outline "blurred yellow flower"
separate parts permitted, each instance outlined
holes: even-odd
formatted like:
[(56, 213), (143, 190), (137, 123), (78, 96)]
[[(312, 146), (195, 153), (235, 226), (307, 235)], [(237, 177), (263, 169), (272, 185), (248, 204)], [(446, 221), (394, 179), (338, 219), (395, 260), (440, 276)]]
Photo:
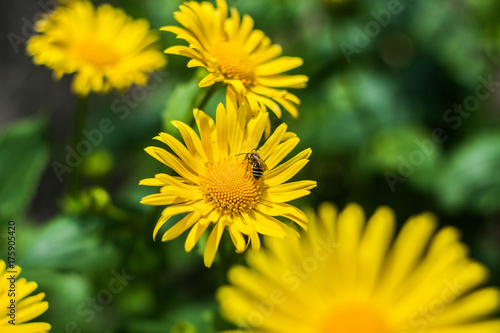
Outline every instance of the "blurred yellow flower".
[[(189, 213), (164, 233), (161, 241), (167, 241), (177, 237), (186, 230), (191, 228), (185, 243), (185, 251), (190, 251), (211, 224), (215, 224), (207, 241), (204, 254), (204, 262), (207, 267), (211, 266), (223, 232), (226, 226), (238, 253), (243, 252), (250, 242), (254, 251), (260, 248), (259, 234), (282, 238), (288, 234), (297, 235), (296, 231), (274, 217), (282, 216), (293, 221), (305, 229), (307, 218), (303, 212), (287, 202), (309, 194), (309, 190), (316, 186), (316, 181), (301, 181), (285, 183), (304, 167), (311, 153), (311, 149), (306, 149), (286, 162), (278, 165), (294, 148), (300, 142), (294, 133), (286, 132), (286, 124), (281, 124), (262, 146), (258, 147), (268, 120), (268, 113), (261, 113), (247, 121), (245, 110), (235, 110), (229, 105), (227, 109), (220, 103), (217, 109), (215, 122), (202, 111), (194, 110), (194, 115), (200, 134), (200, 138), (192, 128), (179, 121), (171, 122), (179, 130), (186, 146), (167, 133), (161, 133), (156, 139), (166, 144), (174, 154), (157, 147), (149, 147), (145, 150), (152, 156), (174, 170), (180, 176), (172, 176), (165, 174), (158, 174), (153, 178), (141, 180), (140, 185), (161, 186), (160, 193), (150, 195), (143, 198), (142, 203), (152, 205), (169, 205), (163, 212), (153, 232), (154, 239), (162, 226), (174, 215)], [(263, 163), (260, 167), (245, 155), (252, 152), (256, 153)]]
[(500, 294), (497, 287), (478, 287), (488, 279), (488, 269), (468, 257), (468, 247), (459, 241), (460, 232), (452, 227), (446, 227), (435, 233), (437, 225), (434, 215), (426, 213), (410, 218), (403, 226), (394, 243), (393, 238), (396, 228), (394, 213), (387, 207), (379, 208), (365, 225), (365, 215), (359, 205), (351, 204), (339, 215), (331, 204), (323, 204), (319, 210), (319, 217), (309, 213), (309, 230), (302, 238), (283, 241), (269, 239), (268, 249), (247, 255), (249, 267), (235, 266), (229, 272), (230, 286), (221, 287), (217, 294), (224, 316), (246, 331), (258, 332), (303, 333), (494, 333), (500, 332), (500, 320), (487, 318), (500, 307)]
[(261, 31), (253, 29), (254, 23), (251, 17), (245, 14), (242, 19), (235, 8), (231, 8), (231, 16), (227, 17), (228, 9), (226, 0), (217, 0), (217, 8), (207, 1), (201, 2), (189, 1), (180, 6), (180, 11), (175, 13), (175, 18), (184, 28), (173, 26), (167, 26), (160, 29), (174, 33), (180, 38), (188, 42), (190, 46), (173, 46), (164, 51), (167, 53), (180, 55), (192, 58), (188, 63), (188, 67), (204, 67), (209, 73), (199, 84), (200, 88), (210, 86), (218, 81), (227, 85), (227, 104), (244, 103), (253, 113), (270, 109), (281, 118), (281, 105), (294, 117), (298, 116), (297, 106), (301, 102), (297, 97), (281, 88), (304, 88), (309, 77), (302, 75), (286, 75), (282, 73), (300, 66), (303, 62), (301, 58), (293, 57), (280, 57), (282, 51), (281, 46), (271, 43), (270, 39)]
[(65, 6), (61, 6), (41, 20), (36, 23), (36, 30), (40, 33), (33, 36), (27, 43), (27, 50), (36, 64), (45, 65), (53, 69), (55, 77), (59, 79), (65, 74), (75, 73), (72, 85), (73, 92), (85, 97), (90, 92), (107, 93), (111, 88), (124, 89), (133, 84), (143, 85), (147, 84), (147, 73), (163, 67), (166, 63), (164, 55), (154, 47), (153, 43), (159, 38), (149, 30), (149, 23), (143, 19), (134, 20), (121, 9), (117, 9), (105, 4), (95, 9), (90, 1), (71, 1)]
[[(0, 260), (0, 332), (10, 333), (8, 332), (31, 333), (41, 333), (48, 332), (51, 328), (51, 324), (39, 322), (27, 323), (27, 322), (39, 316), (48, 309), (48, 302), (42, 301), (45, 296), (44, 292), (33, 296), (29, 296), (37, 287), (37, 283), (33, 282), (29, 282), (24, 278), (16, 279), (21, 271), (20, 267), (16, 266), (12, 269), (7, 270), (5, 261)], [(10, 308), (11, 304), (15, 304), (15, 310)], [(10, 303), (13, 298), (15, 303)], [(11, 273), (12, 270), (17, 273)], [(14, 283), (15, 287), (11, 288)]]

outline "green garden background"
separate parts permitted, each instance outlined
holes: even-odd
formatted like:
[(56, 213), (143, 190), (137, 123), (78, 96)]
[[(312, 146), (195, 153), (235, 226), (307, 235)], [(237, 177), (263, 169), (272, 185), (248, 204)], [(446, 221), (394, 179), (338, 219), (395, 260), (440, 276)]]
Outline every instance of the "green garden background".
[[(312, 194), (295, 202), (296, 207), (314, 207), (327, 200), (342, 208), (349, 202), (359, 202), (369, 216), (380, 204), (394, 208), (400, 225), (410, 216), (427, 210), (436, 213), (442, 225), (458, 226), (474, 258), (486, 264), (492, 271), (491, 285), (500, 285), (500, 28), (500, 3), (493, 0), (414, 1), (380, 0), (228, 0), (229, 5), (253, 17), (255, 25), (283, 47), (284, 55), (302, 57), (305, 63), (292, 73), (309, 75), (308, 88), (290, 91), (302, 100), (297, 121), (285, 112), (281, 120), (270, 114), (273, 130), (284, 120), (301, 140), (297, 152), (309, 147), (313, 152), (308, 165), (295, 177), (319, 182)], [(203, 246), (198, 245), (191, 253), (184, 253), (184, 236), (166, 243), (152, 241), (152, 231), (161, 209), (140, 204), (141, 198), (158, 190), (138, 185), (138, 181), (168, 169), (143, 152), (161, 130), (177, 135), (169, 120), (190, 121), (202, 72), (186, 68), (187, 58), (169, 55), (167, 67), (153, 74), (146, 88), (135, 87), (123, 93), (90, 96), (86, 125), (90, 150), (72, 145), (74, 109), (78, 99), (69, 91), (71, 76), (55, 82), (49, 69), (32, 63), (23, 43), (32, 33), (30, 25), (51, 1), (20, 1), (2, 2), (2, 39), (0, 70), (0, 259), (7, 260), (7, 221), (16, 221), (16, 261), (23, 269), (21, 276), (37, 282), (49, 303), (49, 310), (37, 320), (51, 323), (53, 332), (123, 332), (130, 333), (191, 332), (210, 333), (232, 327), (221, 318), (213, 292), (225, 282), (226, 264), (217, 259), (211, 269), (203, 267)], [(172, 14), (182, 2), (175, 0), (127, 0), (109, 2), (136, 18), (147, 18), (154, 30), (176, 23)], [(84, 181), (77, 197), (67, 197), (70, 176), (68, 160), (80, 166)], [(161, 50), (177, 42), (173, 34), (158, 31)], [(223, 92), (211, 98), (205, 110), (213, 116)], [(94, 301), (99, 297), (112, 297), (104, 303)], [(244, 258), (235, 254), (235, 262)]]

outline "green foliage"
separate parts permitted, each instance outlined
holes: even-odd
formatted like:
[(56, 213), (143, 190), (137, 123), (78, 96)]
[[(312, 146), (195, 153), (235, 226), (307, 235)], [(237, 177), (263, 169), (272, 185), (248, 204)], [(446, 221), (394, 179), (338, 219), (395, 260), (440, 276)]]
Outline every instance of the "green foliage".
[[(474, 257), (493, 270), (493, 284), (500, 283), (500, 130), (498, 87), (465, 114), (464, 102), (476, 96), (482, 78), (492, 77), (497, 82), (500, 56), (499, 1), (401, 1), (403, 10), (372, 36), (366, 35), (366, 23), (378, 22), (374, 15), (387, 9), (387, 0), (273, 0), (228, 0), (228, 4), (253, 17), (255, 26), (283, 47), (283, 55), (303, 57), (304, 65), (289, 73), (309, 75), (307, 89), (290, 89), (301, 101), (297, 121), (286, 114), (278, 121), (271, 115), (273, 129), (283, 120), (300, 139), (299, 146), (288, 156), (310, 147), (313, 152), (309, 163), (295, 179), (312, 179), (319, 183), (311, 195), (294, 202), (298, 207), (316, 206), (323, 201), (332, 201), (341, 208), (348, 202), (358, 202), (370, 213), (379, 205), (391, 205), (400, 221), (422, 211), (434, 211), (443, 223), (461, 228)], [(208, 233), (202, 236), (196, 248), (187, 254), (183, 246), (187, 233), (166, 243), (160, 241), (163, 232), (182, 218), (176, 215), (161, 229), (155, 242), (152, 238), (152, 231), (164, 208), (140, 204), (141, 197), (158, 192), (158, 187), (138, 186), (139, 180), (174, 171), (146, 154), (143, 149), (153, 144), (152, 138), (163, 130), (179, 138), (179, 131), (171, 124), (172, 120), (193, 124), (193, 108), (200, 107), (213, 117), (217, 103), (225, 100), (224, 89), (199, 88), (198, 83), (207, 73), (204, 69), (186, 68), (188, 58), (168, 54), (167, 71), (152, 77), (150, 86), (139, 95), (126, 91), (119, 95), (91, 96), (86, 130), (98, 129), (101, 119), (108, 118), (114, 127), (82, 162), (81, 169), (81, 186), (77, 194), (69, 196), (66, 189), (70, 174), (59, 184), (49, 165), (52, 160), (64, 161), (65, 146), (70, 144), (74, 104), (63, 105), (69, 117), (34, 117), (12, 122), (0, 132), (0, 219), (18, 221), (17, 261), (23, 268), (23, 276), (38, 283), (38, 290), (46, 293), (51, 308), (39, 319), (51, 323), (55, 332), (166, 333), (212, 333), (233, 328), (220, 317), (214, 297), (215, 290), (226, 282), (227, 268), (236, 262), (244, 264), (243, 255), (237, 254), (225, 233), (212, 269), (204, 269), (202, 256)], [(173, 13), (183, 1), (142, 1), (125, 0), (115, 4), (134, 16), (147, 18), (154, 29), (176, 23)], [(135, 278), (113, 296), (112, 301), (90, 316), (88, 301), (107, 289), (115, 272), (123, 269)], [(171, 33), (159, 32), (162, 48), (183, 44)], [(354, 52), (346, 56), (344, 44), (349, 44)], [(432, 136), (437, 128), (444, 140), (437, 140)], [(3, 243), (5, 231), (0, 229), (0, 239)], [(452, 110), (462, 104), (462, 113)], [(394, 177), (392, 186), (386, 175)]]
[(455, 211), (473, 210), (479, 213), (488, 214), (500, 211), (500, 134), (498, 133), (484, 133), (476, 136), (465, 142), (456, 148), (441, 169), (436, 186), (436, 196), (443, 204), (445, 208)]
[(21, 262), (24, 267), (42, 267), (63, 270), (83, 270), (88, 272), (109, 269), (116, 266), (120, 255), (110, 243), (104, 243), (101, 239), (100, 233), (103, 229), (99, 222), (91, 219), (83, 219), (73, 218), (69, 216), (63, 216), (53, 220), (49, 223), (32, 231), (30, 234), (23, 236), (22, 243), (24, 255)]
[(6, 130), (0, 137), (0, 180), (1, 184), (0, 189), (0, 217), (2, 220), (9, 219), (16, 219), (24, 214), (33, 197), (37, 188), (39, 180), (47, 164), (49, 156), (48, 147), (45, 137), (47, 119), (39, 117), (15, 124)]
[(171, 94), (167, 101), (166, 106), (162, 114), (163, 122), (163, 127), (165, 131), (173, 135), (178, 135), (178, 130), (170, 122), (176, 120), (189, 124), (191, 119), (193, 118), (193, 109), (195, 106), (195, 100), (200, 94), (200, 89), (198, 86), (199, 81), (195, 78), (194, 78), (184, 83), (178, 83)]
[(109, 151), (104, 149), (102, 149), (97, 151), (92, 154), (86, 159), (83, 162), (82, 170), (85, 175), (91, 178), (100, 178), (104, 176), (110, 172), (114, 164), (113, 157)]

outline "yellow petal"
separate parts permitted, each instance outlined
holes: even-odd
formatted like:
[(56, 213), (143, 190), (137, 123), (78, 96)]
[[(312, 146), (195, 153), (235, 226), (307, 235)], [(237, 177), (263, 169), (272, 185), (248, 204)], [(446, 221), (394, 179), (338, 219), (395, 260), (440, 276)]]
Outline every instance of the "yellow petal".
[(196, 209), (192, 202), (188, 202), (190, 203), (181, 204), (170, 206), (164, 209), (161, 216), (154, 229), (153, 234), (153, 240), (155, 240), (157, 234), (161, 227), (167, 222), (170, 217), (180, 214), (194, 211)]
[(291, 205), (284, 203), (280, 203), (274, 202), (264, 199), (262, 199), (260, 204), (255, 209), (267, 215), (272, 216), (282, 216), (290, 219), (295, 222), (304, 229), (307, 229), (307, 225), (308, 219), (306, 215), (299, 209)]
[(278, 145), (266, 160), (267, 168), (272, 169), (282, 161), (296, 146), (299, 142), (300, 140), (297, 138), (292, 138)]
[(206, 244), (204, 254), (204, 263), (206, 267), (210, 268), (212, 264), (220, 242), (225, 227), (224, 223), (218, 222), (211, 232)]
[(160, 148), (156, 147), (148, 147), (144, 150), (156, 159), (163, 163), (174, 170), (182, 177), (187, 179), (193, 183), (199, 183), (199, 176), (188, 170), (188, 169), (184, 162), (172, 154)]
[(167, 230), (163, 236), (162, 237), (162, 241), (168, 241), (178, 237), (179, 236), (185, 231), (190, 228), (193, 224), (199, 220), (201, 216), (202, 215), (197, 212), (191, 212), (173, 226)]
[(256, 76), (265, 76), (279, 74), (295, 68), (301, 66), (303, 63), (303, 59), (296, 57), (281, 57), (279, 58), (261, 65), (256, 68)]
[(257, 147), (261, 139), (267, 123), (268, 115), (267, 113), (259, 113), (258, 115), (250, 120), (247, 125), (244, 137), (245, 141), (242, 148), (243, 152), (250, 152)]
[(270, 187), (272, 187), (283, 183), (287, 181), (291, 178), (303, 168), (308, 162), (308, 160), (306, 160), (302, 159), (294, 163), (288, 168), (284, 170), (280, 173), (272, 176), (272, 177), (268, 174), (267, 173), (264, 182), (265, 186)]
[(213, 73), (209, 73), (208, 75), (199, 82), (198, 86), (202, 88), (211, 86), (212, 85), (216, 82), (216, 75)]
[(394, 212), (390, 209), (386, 207), (382, 207), (377, 209), (368, 222), (367, 226), (359, 246), (358, 257), (360, 270), (359, 275), (359, 286), (368, 297), (372, 294), (380, 275), (385, 256), (390, 246), (395, 230), (396, 225)]
[(48, 302), (44, 301), (46, 302), (40, 302), (32, 305), (28, 307), (17, 311), (16, 317), (16, 321), (21, 323), (29, 321), (39, 316), (45, 312), (47, 311), (48, 307), (49, 307)]
[(193, 129), (187, 125), (179, 121), (172, 121), (171, 123), (178, 129), (188, 149), (193, 156), (200, 156), (204, 162), (208, 161), (207, 157), (204, 152), (204, 150), (199, 137), (198, 137)]
[(304, 88), (308, 81), (308, 77), (304, 75), (276, 75), (272, 76), (259, 76), (257, 79), (258, 84), (265, 87), (286, 88)]
[(217, 141), (220, 157), (227, 157), (229, 149), (228, 144), (228, 133), (229, 129), (227, 128), (227, 124), (226, 111), (222, 103), (218, 104), (216, 112), (217, 134)]
[(197, 175), (203, 174), (205, 170), (204, 166), (201, 161), (193, 157), (193, 155), (176, 139), (172, 135), (162, 132), (160, 135), (159, 140), (163, 142), (169, 146), (172, 150), (185, 164), (188, 170)]
[(451, 325), (461, 323), (465, 323), (473, 321), (496, 312), (500, 309), (500, 291), (496, 288), (490, 287), (474, 292), (471, 294), (464, 297), (449, 305), (443, 303), (442, 305), (446, 307), (444, 313), (437, 318), (435, 322), (435, 326), (442, 325)]
[(287, 125), (283, 123), (277, 128), (260, 149), (260, 154), (262, 159), (265, 161), (274, 150), (281, 141), (287, 129)]
[(266, 178), (269, 179), (273, 178), (277, 175), (279, 175), (287, 170), (294, 164), (298, 161), (301, 160), (307, 160), (311, 154), (312, 150), (308, 148), (298, 154), (291, 159), (266, 173)]
[[(430, 214), (422, 214), (411, 219), (406, 223), (401, 231), (389, 256), (389, 260), (382, 284), (378, 291), (383, 298), (390, 294), (393, 295), (393, 291), (398, 288), (400, 284), (407, 278), (409, 273), (414, 269), (416, 264), (429, 241), (437, 225), (435, 218)], [(387, 301), (390, 302), (389, 298)]]
[(206, 155), (209, 161), (214, 161), (214, 153), (212, 147), (212, 135), (210, 127), (209, 118), (205, 113), (201, 111), (197, 111), (195, 114), (195, 118), (198, 122), (198, 126), (201, 138), (201, 142)]
[(275, 44), (265, 49), (266, 50), (252, 54), (251, 57), (255, 65), (258, 65), (280, 56), (282, 52), (282, 50), (281, 46)]
[(233, 224), (231, 224), (228, 229), (229, 229), (229, 233), (231, 237), (233, 243), (236, 249), (237, 254), (238, 253), (242, 253), (247, 247), (245, 240), (243, 236), (236, 226)]

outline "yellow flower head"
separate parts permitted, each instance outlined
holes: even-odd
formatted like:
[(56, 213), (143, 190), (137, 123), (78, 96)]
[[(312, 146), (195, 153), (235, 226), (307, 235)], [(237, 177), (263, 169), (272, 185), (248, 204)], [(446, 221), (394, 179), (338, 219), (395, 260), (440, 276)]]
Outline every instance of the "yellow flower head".
[[(44, 292), (33, 296), (29, 296), (37, 287), (37, 283), (33, 282), (29, 282), (24, 278), (17, 279), (21, 269), (18, 265), (11, 269), (7, 269), (4, 261), (0, 259), (0, 332), (40, 333), (48, 332), (51, 328), (50, 324), (41, 322), (27, 323), (29, 321), (39, 316), (48, 309), (48, 302), (42, 301), (45, 296)], [(13, 298), (15, 301), (15, 311), (11, 311), (9, 307)], [(15, 288), (11, 289), (11, 285), (15, 280)], [(13, 296), (9, 290), (14, 290), (15, 296)], [(16, 317), (11, 317), (11, 312)], [(12, 325), (12, 320), (14, 320), (15, 325)]]
[(105, 4), (95, 9), (89, 1), (70, 1), (67, 6), (61, 6), (41, 20), (37, 22), (36, 29), (40, 34), (35, 35), (28, 41), (27, 48), (28, 53), (33, 56), (34, 63), (45, 65), (53, 69), (56, 78), (60, 78), (65, 74), (76, 73), (72, 85), (73, 91), (79, 95), (86, 96), (90, 91), (105, 93), (113, 88), (124, 89), (133, 84), (143, 85), (147, 84), (147, 73), (162, 67), (167, 63), (163, 55), (152, 45), (159, 38), (149, 30), (149, 23), (143, 19), (134, 20), (125, 14), (123, 10), (114, 8), (109, 5)]
[(403, 226), (394, 243), (393, 238), (396, 227), (394, 213), (386, 207), (379, 208), (365, 225), (364, 211), (357, 205), (351, 204), (339, 215), (331, 204), (323, 204), (319, 210), (319, 217), (309, 213), (309, 231), (301, 239), (291, 239), (286, 242), (269, 239), (268, 250), (248, 254), (249, 267), (235, 266), (228, 272), (231, 285), (220, 288), (216, 294), (224, 315), (245, 331), (274, 333), (500, 333), (500, 320), (487, 318), (500, 307), (500, 293), (496, 287), (477, 288), (487, 280), (488, 272), (485, 267), (469, 258), (467, 247), (459, 241), (459, 231), (451, 226), (435, 232), (437, 224), (433, 215), (426, 213), (410, 218)]
[[(286, 162), (279, 164), (300, 141), (293, 133), (286, 132), (286, 124), (281, 124), (262, 146), (258, 147), (268, 120), (268, 113), (261, 113), (246, 122), (246, 111), (218, 105), (215, 122), (202, 111), (194, 110), (194, 115), (199, 131), (199, 137), (192, 128), (177, 120), (171, 123), (179, 129), (184, 145), (167, 133), (161, 133), (156, 139), (166, 144), (174, 154), (157, 147), (149, 147), (145, 150), (152, 156), (174, 170), (180, 176), (172, 176), (165, 174), (158, 174), (153, 178), (141, 180), (140, 185), (161, 186), (160, 193), (147, 196), (140, 202), (151, 205), (169, 205), (163, 212), (153, 232), (154, 239), (162, 226), (173, 216), (188, 213), (183, 218), (169, 229), (162, 237), (162, 241), (167, 241), (177, 237), (186, 230), (191, 228), (185, 243), (185, 251), (190, 251), (211, 224), (215, 225), (207, 240), (204, 256), (205, 265), (209, 268), (212, 263), (224, 229), (227, 228), (238, 253), (243, 252), (250, 241), (254, 250), (258, 250), (260, 246), (259, 234), (283, 238), (288, 234), (297, 233), (275, 217), (282, 216), (295, 222), (302, 228), (306, 228), (307, 218), (303, 212), (286, 202), (310, 194), (309, 190), (317, 186), (315, 181), (300, 181), (284, 184), (305, 166), (311, 153), (311, 149), (306, 149)], [(260, 163), (246, 154), (254, 152)]]
[(303, 88), (308, 80), (306, 75), (284, 75), (283, 73), (302, 65), (302, 59), (295, 57), (280, 57), (282, 51), (281, 46), (271, 43), (270, 39), (261, 31), (252, 29), (254, 24), (252, 18), (245, 14), (242, 19), (235, 8), (231, 8), (231, 16), (227, 17), (228, 9), (226, 0), (217, 0), (217, 9), (210, 2), (201, 2), (189, 1), (180, 6), (180, 11), (175, 13), (175, 18), (184, 28), (173, 26), (167, 26), (160, 29), (175, 33), (178, 37), (188, 42), (189, 46), (174, 46), (169, 48), (164, 52), (190, 57), (188, 67), (203, 67), (210, 73), (199, 83), (199, 87), (207, 87), (219, 81), (227, 85), (227, 100), (232, 103), (241, 102), (254, 112), (270, 109), (281, 118), (281, 105), (294, 117), (298, 116), (297, 106), (300, 102), (297, 97), (281, 88)]

